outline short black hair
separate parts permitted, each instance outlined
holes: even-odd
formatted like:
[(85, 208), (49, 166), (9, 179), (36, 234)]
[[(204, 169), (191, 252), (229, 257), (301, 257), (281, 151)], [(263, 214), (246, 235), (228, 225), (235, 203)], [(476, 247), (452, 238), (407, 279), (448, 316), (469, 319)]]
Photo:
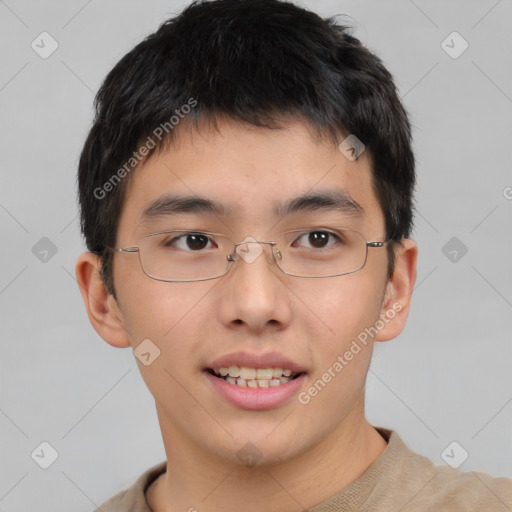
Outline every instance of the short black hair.
[(388, 245), (388, 279), (394, 270), (394, 245), (411, 234), (413, 223), (413, 202), (415, 175), (410, 124), (391, 75), (380, 59), (351, 34), (351, 28), (339, 23), (335, 17), (325, 19), (306, 9), (283, 0), (200, 0), (192, 3), (180, 14), (168, 20), (123, 57), (107, 75), (95, 99), (95, 118), (80, 157), (78, 175), (81, 228), (89, 251), (102, 257), (101, 275), (108, 292), (116, 297), (112, 272), (112, 253), (106, 248), (115, 246), (119, 219), (131, 170), (141, 158), (137, 150), (146, 143), (147, 158), (153, 151), (147, 141), (155, 139), (155, 129), (161, 127), (157, 150), (173, 141), (175, 119), (187, 112), (186, 121), (197, 125), (201, 121), (215, 122), (225, 117), (251, 125), (277, 129), (286, 125), (286, 120), (303, 119), (318, 136), (327, 137), (338, 145), (348, 134), (353, 134), (364, 143), (372, 161), (373, 186), (385, 218), (387, 239), (394, 242)]

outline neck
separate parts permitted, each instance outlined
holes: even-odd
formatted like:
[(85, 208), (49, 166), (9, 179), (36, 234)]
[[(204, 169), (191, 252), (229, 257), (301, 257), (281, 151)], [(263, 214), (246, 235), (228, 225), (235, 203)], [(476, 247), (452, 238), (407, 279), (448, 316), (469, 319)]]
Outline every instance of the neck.
[(269, 512), (283, 512), (303, 510), (321, 502), (335, 494), (358, 478), (386, 448), (387, 444), (377, 431), (369, 424), (362, 413), (357, 417), (348, 419), (340, 427), (329, 434), (319, 443), (290, 460), (277, 464), (250, 467), (230, 464), (209, 453), (199, 452), (197, 446), (176, 435), (176, 431), (168, 432), (161, 423), (168, 463), (166, 472), (151, 485), (146, 495), (151, 511), (158, 512), (192, 511), (211, 512), (222, 510), (229, 512), (239, 511), (242, 503), (246, 512), (265, 510)]

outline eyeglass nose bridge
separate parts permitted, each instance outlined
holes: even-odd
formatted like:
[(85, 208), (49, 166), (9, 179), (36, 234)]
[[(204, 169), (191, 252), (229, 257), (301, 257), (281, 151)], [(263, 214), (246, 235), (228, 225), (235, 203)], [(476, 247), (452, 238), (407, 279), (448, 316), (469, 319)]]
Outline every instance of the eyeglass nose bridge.
[(236, 260), (238, 255), (248, 263), (252, 263), (263, 253), (263, 249), (260, 244), (266, 244), (271, 246), (274, 259), (277, 264), (276, 258), (282, 259), (281, 253), (277, 247), (275, 251), (274, 248), (278, 243), (274, 241), (262, 241), (256, 240), (252, 237), (248, 237), (243, 241), (235, 244), (232, 253), (227, 256), (227, 260), (232, 263)]

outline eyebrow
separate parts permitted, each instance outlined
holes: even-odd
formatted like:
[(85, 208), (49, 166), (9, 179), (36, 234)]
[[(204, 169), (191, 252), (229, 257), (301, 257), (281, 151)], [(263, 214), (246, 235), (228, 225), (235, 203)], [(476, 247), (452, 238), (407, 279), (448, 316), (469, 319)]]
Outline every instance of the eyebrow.
[(158, 217), (170, 216), (179, 214), (190, 213), (198, 214), (199, 213), (205, 213), (218, 216), (226, 216), (229, 210), (225, 206), (218, 202), (213, 200), (196, 196), (185, 196), (166, 195), (159, 198), (149, 205), (141, 214), (141, 222), (145, 222)]
[[(364, 216), (364, 209), (345, 191), (341, 189), (326, 189), (313, 192), (308, 192), (285, 202), (276, 204), (273, 209), (273, 216), (282, 218), (297, 213), (310, 213), (318, 211), (333, 211), (359, 217)], [(146, 208), (145, 208), (140, 217), (140, 222), (144, 223), (156, 218), (188, 213), (197, 214), (203, 213), (221, 217), (227, 216), (231, 210), (221, 203), (211, 199), (197, 196), (188, 196), (166, 195), (157, 199)]]
[(340, 213), (361, 217), (365, 214), (362, 206), (353, 199), (347, 191), (340, 189), (326, 189), (313, 192), (309, 192), (292, 199), (285, 203), (276, 205), (274, 209), (274, 215), (278, 217), (285, 217), (295, 213), (311, 213), (317, 211), (334, 211)]

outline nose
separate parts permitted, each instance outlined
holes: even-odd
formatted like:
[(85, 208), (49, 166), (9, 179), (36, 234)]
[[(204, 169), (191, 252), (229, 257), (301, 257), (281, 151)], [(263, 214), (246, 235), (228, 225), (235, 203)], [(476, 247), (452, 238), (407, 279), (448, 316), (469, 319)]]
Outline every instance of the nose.
[(257, 242), (252, 236), (236, 245), (231, 257), (234, 261), (233, 266), (227, 275), (222, 278), (224, 280), (219, 291), (219, 313), (221, 321), (227, 326), (240, 328), (242, 326), (251, 331), (261, 333), (264, 329), (279, 330), (289, 324), (291, 317), (291, 303), (288, 290), (283, 281), (285, 276), (278, 268), (272, 255), (273, 242)]

